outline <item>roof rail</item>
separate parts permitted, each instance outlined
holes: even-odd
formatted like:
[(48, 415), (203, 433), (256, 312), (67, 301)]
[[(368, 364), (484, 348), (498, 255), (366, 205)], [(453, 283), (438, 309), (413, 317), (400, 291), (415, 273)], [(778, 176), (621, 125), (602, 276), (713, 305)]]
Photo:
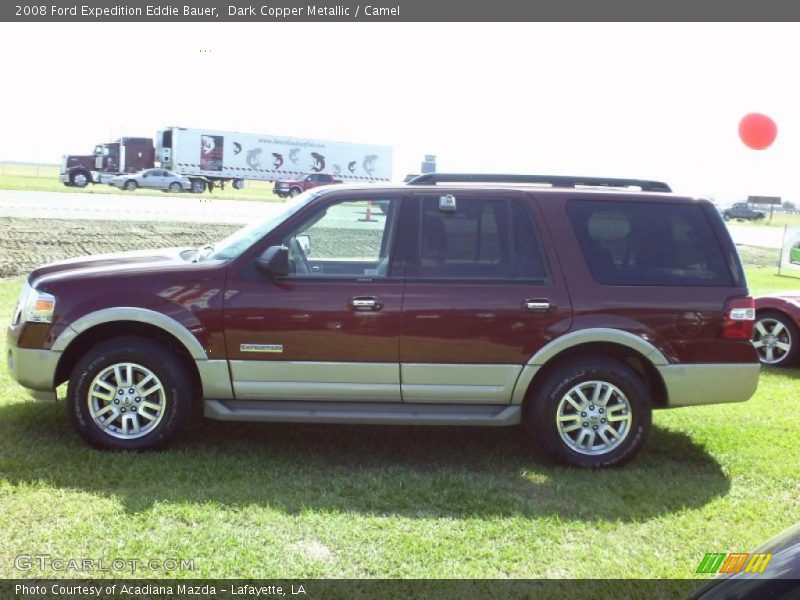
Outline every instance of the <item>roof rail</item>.
[(573, 188), (581, 186), (596, 187), (613, 187), (617, 188), (638, 187), (643, 191), (658, 192), (672, 192), (671, 188), (664, 182), (644, 180), (610, 178), (588, 177), (541, 175), (502, 174), (440, 173), (430, 173), (420, 175), (408, 181), (408, 185), (434, 185), (438, 183), (520, 183), (549, 184), (553, 187), (564, 188)]

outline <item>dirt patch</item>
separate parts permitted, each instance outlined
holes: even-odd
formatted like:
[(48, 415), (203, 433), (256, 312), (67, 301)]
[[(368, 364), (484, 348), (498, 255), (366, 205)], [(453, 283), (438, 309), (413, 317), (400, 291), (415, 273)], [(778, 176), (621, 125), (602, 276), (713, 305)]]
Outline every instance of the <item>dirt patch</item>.
[(780, 261), (780, 250), (741, 245), (736, 246), (743, 264), (747, 266), (764, 267), (777, 267)]
[[(221, 224), (60, 220), (0, 217), (0, 278), (22, 276), (40, 265), (85, 255), (132, 250), (181, 246), (196, 246), (221, 239), (236, 230), (238, 226)], [(779, 262), (780, 250), (739, 245), (738, 250), (744, 264), (760, 267), (776, 266)], [(325, 255), (342, 251), (342, 236), (333, 237), (319, 230), (314, 237), (313, 255)], [(348, 230), (346, 236), (363, 252), (364, 246), (374, 250), (373, 254), (377, 256), (380, 240), (380, 232)], [(359, 254), (354, 248), (353, 255)]]
[(91, 254), (181, 246), (196, 246), (221, 239), (236, 230), (239, 226), (196, 223), (173, 223), (24, 219), (0, 217), (0, 278), (24, 275), (40, 265), (52, 262)]

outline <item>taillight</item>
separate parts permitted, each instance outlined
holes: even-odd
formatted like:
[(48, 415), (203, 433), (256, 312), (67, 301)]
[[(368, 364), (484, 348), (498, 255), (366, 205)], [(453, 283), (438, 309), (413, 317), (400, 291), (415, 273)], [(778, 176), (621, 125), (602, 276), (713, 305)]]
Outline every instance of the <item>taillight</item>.
[(755, 318), (755, 303), (752, 297), (748, 296), (733, 299), (728, 302), (726, 307), (723, 321), (722, 334), (724, 338), (750, 340), (752, 337)]

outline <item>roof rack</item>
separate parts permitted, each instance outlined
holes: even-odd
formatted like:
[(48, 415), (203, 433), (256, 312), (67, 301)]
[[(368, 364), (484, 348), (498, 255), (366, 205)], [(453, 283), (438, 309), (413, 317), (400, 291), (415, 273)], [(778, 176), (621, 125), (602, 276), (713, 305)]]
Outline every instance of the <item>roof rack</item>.
[(408, 181), (408, 185), (434, 185), (438, 183), (519, 183), (548, 184), (553, 187), (564, 188), (575, 188), (580, 186), (595, 187), (612, 187), (616, 188), (637, 187), (643, 191), (656, 192), (672, 192), (671, 188), (665, 182), (631, 179), (542, 175), (498, 174), (442, 173), (430, 173), (420, 175)]

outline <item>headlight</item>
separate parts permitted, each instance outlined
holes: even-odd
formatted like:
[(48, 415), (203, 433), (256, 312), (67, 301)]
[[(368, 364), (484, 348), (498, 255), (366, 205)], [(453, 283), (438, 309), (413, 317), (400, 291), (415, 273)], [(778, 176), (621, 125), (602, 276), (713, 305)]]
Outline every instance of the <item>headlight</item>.
[(36, 290), (26, 283), (20, 295), (15, 312), (13, 323), (15, 325), (21, 322), (52, 323), (55, 307), (55, 298), (53, 295)]

